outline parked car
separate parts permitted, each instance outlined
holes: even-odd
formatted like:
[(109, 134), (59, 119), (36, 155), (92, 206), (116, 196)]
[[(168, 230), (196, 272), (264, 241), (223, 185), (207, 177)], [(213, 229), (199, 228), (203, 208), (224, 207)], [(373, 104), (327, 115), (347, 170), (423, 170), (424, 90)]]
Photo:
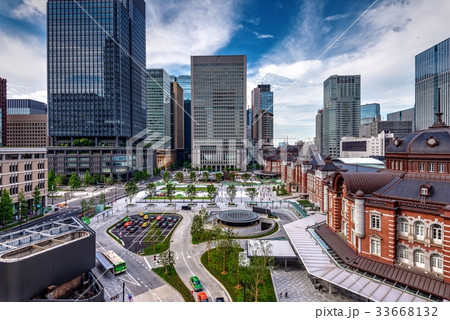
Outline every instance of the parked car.
[(209, 301), (207, 296), (205, 292), (201, 292), (197, 294), (197, 302), (207, 302)]
[(116, 228), (121, 228), (122, 227), (122, 223), (120, 222), (119, 221), (116, 225)]
[(161, 228), (165, 228), (169, 225), (165, 222), (161, 224)]
[(167, 226), (169, 228), (173, 228), (174, 224), (175, 223), (168, 223)]
[(123, 226), (126, 228), (131, 225), (132, 225), (132, 221), (130, 220), (128, 221), (126, 221)]
[(148, 220), (149, 219), (148, 215), (144, 215), (143, 218), (144, 220)]
[(144, 212), (140, 212), (139, 215), (141, 217), (145, 216), (144, 215)]
[(198, 277), (197, 276), (194, 276), (190, 277), (190, 282), (192, 286), (195, 291), (202, 291), (203, 289), (203, 287)]
[(215, 301), (218, 302), (225, 302), (224, 297), (217, 297)]
[(144, 228), (148, 227), (149, 223), (150, 222), (143, 222), (141, 226)]
[(183, 206), (182, 205), (181, 210), (191, 210), (191, 207), (189, 206)]
[(134, 227), (131, 227), (129, 231), (130, 233), (134, 233), (137, 229), (137, 228), (133, 226)]

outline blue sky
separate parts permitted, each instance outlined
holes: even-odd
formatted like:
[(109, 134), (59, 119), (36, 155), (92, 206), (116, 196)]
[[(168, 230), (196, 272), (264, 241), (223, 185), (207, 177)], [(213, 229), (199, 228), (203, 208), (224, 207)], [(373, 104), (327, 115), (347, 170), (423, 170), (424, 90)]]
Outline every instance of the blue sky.
[[(315, 114), (323, 103), (323, 81), (332, 74), (360, 74), (362, 82), (362, 104), (376, 102), (381, 104), (382, 115), (414, 106), (414, 59), (415, 55), (450, 37), (448, 18), (450, 14), (450, 1), (442, 0), (304, 0), (300, 1), (274, 0), (205, 0), (147, 0), (147, 67), (152, 68), (164, 67), (171, 75), (189, 74), (190, 55), (231, 54), (246, 54), (248, 62), (248, 98), (253, 87), (262, 82), (271, 84), (274, 92), (275, 132), (276, 141), (286, 140), (311, 139), (315, 136)], [(0, 77), (8, 78), (8, 98), (32, 98), (46, 102), (46, 41), (45, 0), (9, 0), (0, 2)]]

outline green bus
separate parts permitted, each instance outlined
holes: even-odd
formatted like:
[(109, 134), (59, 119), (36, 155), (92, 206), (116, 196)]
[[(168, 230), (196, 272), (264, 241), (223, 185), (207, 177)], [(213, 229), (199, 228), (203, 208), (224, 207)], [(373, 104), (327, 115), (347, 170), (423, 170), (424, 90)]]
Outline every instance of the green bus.
[(108, 250), (102, 254), (110, 261), (113, 266), (113, 272), (114, 274), (118, 274), (126, 271), (126, 262), (113, 251), (112, 250)]

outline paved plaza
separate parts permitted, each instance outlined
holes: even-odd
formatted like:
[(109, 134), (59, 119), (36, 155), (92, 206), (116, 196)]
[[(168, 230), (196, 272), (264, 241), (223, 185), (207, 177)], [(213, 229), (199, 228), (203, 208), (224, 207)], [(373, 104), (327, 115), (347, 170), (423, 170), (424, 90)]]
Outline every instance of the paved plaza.
[[(281, 267), (275, 269), (272, 273), (275, 291), (277, 294), (277, 298), (278, 302), (344, 302), (355, 301), (342, 293), (338, 292), (331, 294), (325, 292), (321, 293), (316, 289), (314, 287), (309, 278), (306, 270), (299, 265), (288, 267), (288, 271)], [(285, 295), (286, 290), (288, 294), (286, 299)], [(280, 292), (282, 292), (282, 296), (280, 298)]]

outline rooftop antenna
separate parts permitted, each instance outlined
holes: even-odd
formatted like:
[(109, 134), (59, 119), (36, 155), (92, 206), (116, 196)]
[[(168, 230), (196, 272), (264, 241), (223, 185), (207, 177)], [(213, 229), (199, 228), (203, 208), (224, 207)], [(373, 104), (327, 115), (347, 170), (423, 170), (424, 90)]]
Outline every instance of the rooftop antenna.
[(438, 110), (436, 114), (435, 114), (437, 117), (436, 122), (431, 126), (434, 127), (447, 127), (447, 125), (442, 121), (442, 117), (443, 113), (441, 111), (441, 88), (438, 88)]

